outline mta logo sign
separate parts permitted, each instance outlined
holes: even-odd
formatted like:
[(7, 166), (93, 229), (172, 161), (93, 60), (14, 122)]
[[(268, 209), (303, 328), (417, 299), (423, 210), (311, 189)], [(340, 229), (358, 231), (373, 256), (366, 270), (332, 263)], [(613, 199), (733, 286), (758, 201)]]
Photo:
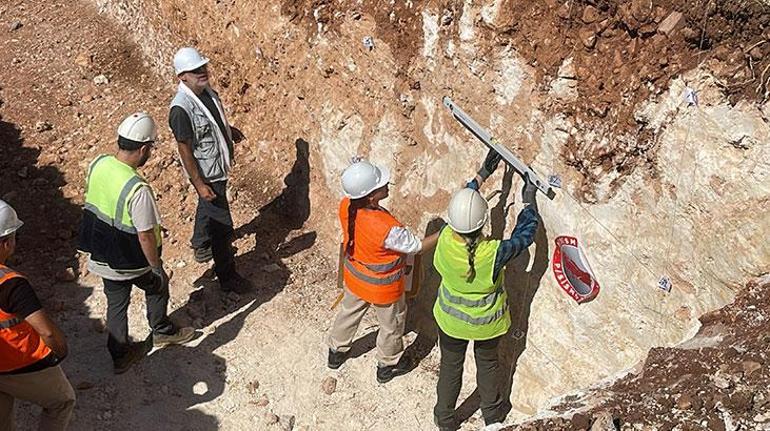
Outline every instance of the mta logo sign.
[(579, 304), (591, 301), (599, 294), (600, 286), (594, 275), (586, 258), (579, 246), (577, 238), (569, 236), (560, 236), (555, 239), (556, 247), (554, 251), (552, 262), (552, 270), (556, 280), (561, 288)]

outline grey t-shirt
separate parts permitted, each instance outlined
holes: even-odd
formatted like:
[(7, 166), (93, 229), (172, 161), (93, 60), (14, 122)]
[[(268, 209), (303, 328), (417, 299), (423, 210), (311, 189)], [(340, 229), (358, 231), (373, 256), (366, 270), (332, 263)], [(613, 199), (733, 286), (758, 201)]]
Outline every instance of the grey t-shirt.
[[(136, 192), (129, 203), (129, 213), (132, 221), (138, 232), (143, 232), (151, 230), (157, 225), (160, 225), (160, 215), (150, 188), (146, 186), (142, 186)], [(107, 264), (95, 262), (89, 258), (88, 265), (88, 270), (93, 273), (103, 278), (119, 281), (128, 280), (141, 276), (150, 271), (150, 267), (133, 270), (117, 270), (110, 268)]]

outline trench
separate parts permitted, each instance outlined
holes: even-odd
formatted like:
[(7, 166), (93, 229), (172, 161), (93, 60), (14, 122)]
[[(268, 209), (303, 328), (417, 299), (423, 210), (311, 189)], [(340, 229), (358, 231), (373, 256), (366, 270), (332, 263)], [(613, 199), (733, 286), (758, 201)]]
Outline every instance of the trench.
[[(372, 351), (376, 327), (371, 318), (363, 322), (351, 364), (339, 375), (325, 370), (323, 336), (331, 322), (335, 286), (337, 177), (353, 155), (365, 155), (392, 168), (395, 183), (387, 206), (408, 225), (427, 234), (439, 229), (449, 195), (473, 174), (486, 151), (441, 105), (442, 96), (450, 95), (542, 176), (559, 175), (562, 185), (553, 201), (540, 197), (541, 224), (532, 247), (507, 265), (506, 280), (513, 327), (501, 344), (506, 393), (514, 404), (509, 423), (545, 412), (554, 399), (621, 376), (643, 360), (651, 347), (676, 345), (696, 334), (699, 316), (728, 304), (747, 278), (767, 270), (770, 248), (764, 240), (770, 221), (760, 216), (770, 194), (769, 104), (731, 101), (709, 67), (693, 67), (656, 84), (661, 90), (633, 103), (632, 117), (646, 128), (638, 133), (612, 131), (614, 118), (587, 121), (552, 109), (575, 95), (570, 72), (548, 74), (532, 65), (530, 47), (489, 37), (489, 27), (506, 34), (506, 2), (415, 2), (393, 11), (394, 20), (373, 10), (369, 1), (356, 8), (344, 2), (297, 3), (291, 14), (281, 2), (203, 2), (195, 0), (98, 0), (82, 4), (114, 22), (114, 37), (133, 43), (127, 50), (140, 58), (127, 69), (105, 63), (112, 81), (142, 96), (128, 101), (162, 118), (175, 84), (169, 65), (176, 47), (193, 43), (211, 59), (214, 81), (227, 106), (228, 115), (247, 137), (232, 181), (240, 266), (263, 288), (255, 298), (226, 298), (214, 293), (201, 267), (189, 263), (184, 246), (194, 196), (183, 187), (169, 140), (152, 172), (173, 229), (171, 256), (180, 285), (172, 298), (176, 318), (199, 325), (205, 336), (187, 350), (152, 355), (144, 378), (133, 376), (127, 382), (172, 399), (164, 412), (147, 407), (158, 400), (151, 394), (123, 393), (101, 373), (92, 397), (101, 403), (112, 395), (110, 418), (79, 419), (84, 429), (99, 429), (99, 423), (130, 427), (166, 421), (170, 429), (240, 429), (247, 424), (272, 427), (272, 417), (295, 416), (298, 429), (302, 429), (429, 429), (438, 363), (435, 327), (430, 313), (440, 280), (427, 264), (422, 289), (409, 305), (407, 354), (415, 360), (415, 369), (402, 380), (380, 389), (373, 384)], [(596, 300), (579, 305), (560, 288), (550, 268), (557, 236), (576, 236), (602, 288)], [(518, 175), (501, 167), (490, 180), (487, 192), (500, 190), (491, 201), (490, 236), (509, 235), (520, 207)], [(469, 356), (457, 414), (471, 430), (480, 424), (472, 361)], [(618, 153), (639, 156), (639, 161), (612, 169), (573, 160)], [(103, 307), (93, 280), (84, 277), (82, 285), (94, 288), (86, 314), (96, 320)], [(88, 383), (87, 359), (79, 355), (72, 373)], [(687, 107), (681, 96), (689, 86), (698, 90), (700, 105)], [(327, 377), (335, 377), (338, 389), (330, 396), (317, 389)], [(569, 54), (553, 60), (552, 68), (567, 71)], [(662, 276), (672, 281), (670, 293), (656, 288)], [(83, 345), (96, 355), (99, 342), (89, 338)], [(105, 131), (113, 119), (94, 113)], [(373, 36), (374, 50), (361, 45), (365, 36)], [(140, 405), (139, 413), (128, 411), (119, 403)], [(655, 135), (654, 143), (640, 143), (647, 134)], [(97, 415), (94, 410), (83, 410), (81, 416)]]

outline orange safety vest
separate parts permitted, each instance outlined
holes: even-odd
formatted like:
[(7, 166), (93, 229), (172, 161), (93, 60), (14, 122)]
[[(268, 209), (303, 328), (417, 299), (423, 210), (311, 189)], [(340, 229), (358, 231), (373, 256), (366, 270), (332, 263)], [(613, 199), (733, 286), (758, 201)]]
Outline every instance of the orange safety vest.
[[(352, 256), (344, 255), (344, 263), (343, 278), (346, 285), (351, 292), (366, 302), (379, 305), (386, 305), (398, 301), (404, 292), (404, 273), (405, 259), (402, 253), (389, 250), (384, 247), (384, 242), (391, 228), (403, 226), (389, 212), (381, 210), (359, 209), (356, 214), (355, 225), (354, 247)], [(350, 199), (346, 198), (341, 201), (339, 209), (339, 217), (344, 237), (343, 245), (348, 243), (348, 208), (350, 204)]]
[[(7, 372), (19, 369), (33, 364), (49, 355), (51, 351), (34, 328), (26, 321), (12, 314), (0, 309), (0, 372)], [(1, 264), (0, 266), (0, 289), (4, 288), (8, 281), (14, 278), (24, 278), (22, 275)]]

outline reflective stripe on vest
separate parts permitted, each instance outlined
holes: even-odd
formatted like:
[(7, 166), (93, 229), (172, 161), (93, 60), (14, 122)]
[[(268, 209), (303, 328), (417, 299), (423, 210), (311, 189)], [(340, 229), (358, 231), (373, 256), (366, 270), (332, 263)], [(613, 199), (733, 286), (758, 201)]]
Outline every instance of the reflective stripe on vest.
[(441, 283), (441, 292), (446, 299), (451, 303), (469, 307), (485, 307), (494, 304), (497, 300), (498, 296), (502, 293), (503, 290), (502, 286), (498, 287), (494, 292), (489, 294), (478, 300), (469, 300), (465, 297), (452, 295), (445, 286)]
[[(388, 285), (400, 279), (403, 275), (404, 269), (400, 268), (397, 272), (382, 278), (377, 278), (361, 273), (347, 257), (344, 263), (346, 268), (357, 278), (368, 283), (376, 285)], [(394, 264), (388, 264), (389, 267), (387, 271), (377, 271), (373, 270), (373, 272), (386, 273), (395, 268), (398, 262), (394, 262)], [(368, 268), (371, 269), (370, 265), (362, 264)]]
[[(0, 309), (0, 372), (7, 372), (17, 370), (33, 364), (49, 355), (51, 351), (34, 328), (26, 321), (12, 314)], [(5, 288), (7, 281), (16, 278), (24, 278), (22, 275), (5, 266), (0, 264), (0, 289)]]
[(495, 322), (504, 316), (508, 309), (506, 303), (497, 311), (493, 314), (480, 317), (474, 317), (448, 305), (444, 301), (443, 295), (439, 295), (437, 300), (440, 307), (444, 312), (467, 323), (474, 325), (486, 325)]
[(394, 261), (390, 263), (382, 264), (368, 264), (359, 262), (368, 269), (374, 272), (386, 273), (393, 270), (398, 266), (404, 264), (404, 258), (400, 257)]
[(507, 296), (504, 287), (504, 273), (499, 274), (497, 280), (493, 279), (496, 256), (500, 245), (498, 240), (481, 239), (475, 249), (475, 257), (474, 261), (475, 277), (469, 281), (467, 277), (470, 267), (468, 263), (468, 253), (465, 242), (449, 228), (445, 228), (440, 234), (434, 257), (434, 266), (443, 279), (432, 311), (438, 325), (444, 333), (455, 338), (469, 340), (488, 340), (504, 334), (510, 327), (510, 315), (508, 311)]

